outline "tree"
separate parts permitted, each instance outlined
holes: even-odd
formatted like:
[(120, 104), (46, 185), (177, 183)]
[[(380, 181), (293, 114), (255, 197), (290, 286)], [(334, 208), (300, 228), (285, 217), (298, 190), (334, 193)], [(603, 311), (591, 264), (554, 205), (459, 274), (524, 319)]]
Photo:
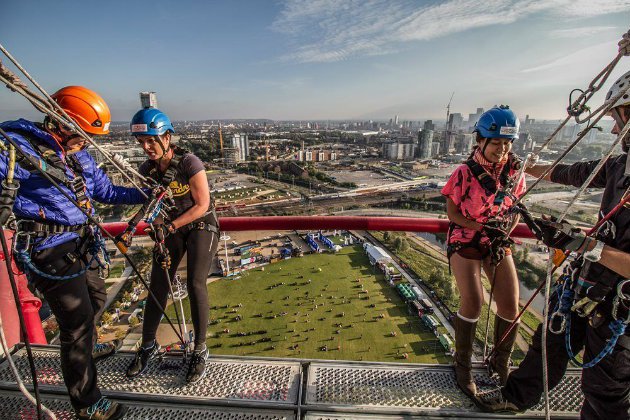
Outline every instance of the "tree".
[(406, 238), (400, 237), (399, 235), (394, 241), (394, 248), (399, 252), (403, 252), (409, 249), (409, 244)]
[(385, 231), (383, 235), (383, 239), (385, 242), (389, 242), (390, 238), (391, 240), (391, 235), (389, 231)]
[(108, 312), (104, 312), (101, 318), (101, 324), (103, 325), (107, 325), (111, 324), (112, 320), (112, 315)]

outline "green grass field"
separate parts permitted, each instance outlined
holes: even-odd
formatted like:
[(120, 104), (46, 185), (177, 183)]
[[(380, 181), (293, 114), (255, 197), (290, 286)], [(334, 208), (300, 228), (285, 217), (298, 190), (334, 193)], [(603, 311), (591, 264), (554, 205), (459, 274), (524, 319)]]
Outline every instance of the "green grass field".
[[(399, 362), (446, 363), (451, 359), (444, 353), (435, 336), (424, 328), (417, 317), (408, 315), (406, 306), (393, 288), (387, 285), (381, 273), (370, 266), (366, 255), (360, 246), (344, 247), (339, 253), (313, 254), (287, 260), (245, 272), (237, 279), (221, 279), (208, 285), (211, 307), (207, 341), (212, 353), (236, 355)], [(171, 306), (168, 312), (170, 317), (175, 318)], [(189, 313), (187, 299), (184, 310)], [(408, 359), (403, 358), (402, 353), (408, 353)]]

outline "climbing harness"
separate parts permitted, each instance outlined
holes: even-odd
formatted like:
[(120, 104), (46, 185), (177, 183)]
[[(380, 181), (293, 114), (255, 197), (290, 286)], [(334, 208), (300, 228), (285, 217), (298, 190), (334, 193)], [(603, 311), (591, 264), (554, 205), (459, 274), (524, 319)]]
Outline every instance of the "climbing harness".
[[(571, 328), (572, 312), (581, 317), (590, 317), (596, 307), (600, 302), (590, 300), (588, 297), (583, 298), (578, 302), (588, 302), (589, 308), (579, 313), (576, 308), (583, 308), (585, 305), (579, 306), (573, 303), (575, 299), (574, 285), (575, 273), (576, 268), (572, 268), (572, 272), (566, 273), (562, 276), (556, 291), (558, 299), (554, 313), (551, 315), (549, 328), (552, 333), (557, 334), (565, 333), (565, 344), (568, 355), (574, 363), (583, 368), (590, 368), (596, 365), (605, 357), (612, 352), (618, 340), (625, 332), (627, 326), (630, 321), (630, 295), (623, 292), (624, 286), (630, 284), (630, 280), (626, 279), (618, 283), (613, 301), (613, 308), (611, 314), (612, 319), (607, 326), (612, 331), (612, 336), (607, 340), (605, 345), (600, 352), (587, 363), (580, 362), (576, 357), (571, 347)], [(624, 317), (620, 316), (619, 306), (623, 306), (626, 313)], [(558, 328), (552, 326), (560, 319)]]
[[(16, 258), (16, 262), (22, 267), (24, 271), (30, 271), (40, 276), (50, 280), (69, 280), (80, 276), (86, 273), (90, 269), (94, 268), (103, 269), (109, 267), (110, 261), (106, 249), (105, 242), (97, 226), (81, 225), (75, 226), (53, 225), (48, 225), (51, 229), (47, 231), (40, 230), (36, 231), (23, 230), (22, 225), (22, 221), (17, 221), (18, 228), (14, 237), (13, 248), (13, 254)], [(41, 238), (48, 236), (49, 232), (53, 234), (64, 232), (82, 232), (85, 234), (79, 240), (87, 242), (80, 247), (86, 251), (74, 251), (63, 256), (64, 261), (68, 263), (74, 263), (79, 260), (83, 261), (84, 267), (76, 273), (69, 275), (55, 275), (56, 269), (51, 265), (50, 269), (51, 273), (46, 273), (32, 261), (31, 255), (34, 244), (31, 237)], [(44, 225), (38, 222), (28, 221), (27, 223), (31, 226)], [(86, 259), (86, 254), (91, 256), (89, 260)]]

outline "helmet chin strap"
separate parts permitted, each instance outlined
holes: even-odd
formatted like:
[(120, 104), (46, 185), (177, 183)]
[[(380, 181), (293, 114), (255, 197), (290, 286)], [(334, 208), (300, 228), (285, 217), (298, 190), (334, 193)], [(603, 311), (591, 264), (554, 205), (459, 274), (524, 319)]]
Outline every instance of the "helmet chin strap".
[(158, 159), (159, 164), (165, 156), (166, 157), (170, 148), (167, 150), (164, 145), (160, 136), (158, 135), (156, 135), (156, 142), (160, 147), (160, 149), (162, 150), (162, 154)]

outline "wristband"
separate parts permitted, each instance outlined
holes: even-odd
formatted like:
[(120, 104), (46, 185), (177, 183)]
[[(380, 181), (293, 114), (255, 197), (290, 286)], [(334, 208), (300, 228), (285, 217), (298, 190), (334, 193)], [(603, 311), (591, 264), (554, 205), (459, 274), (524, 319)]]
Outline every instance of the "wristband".
[(596, 245), (595, 246), (592, 250), (585, 252), (583, 255), (585, 259), (591, 262), (598, 262), (601, 258), (602, 251), (605, 244), (601, 241), (597, 241)]

